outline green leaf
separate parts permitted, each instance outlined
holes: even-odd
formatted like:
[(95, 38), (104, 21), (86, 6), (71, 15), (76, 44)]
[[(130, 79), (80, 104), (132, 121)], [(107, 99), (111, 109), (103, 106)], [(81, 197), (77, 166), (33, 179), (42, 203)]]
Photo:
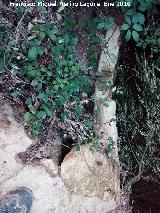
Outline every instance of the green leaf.
[(44, 93), (38, 93), (40, 94), (36, 97), (43, 100), (44, 100), (46, 96), (45, 95)]
[(125, 40), (128, 42), (131, 38), (131, 32), (132, 31), (128, 30), (125, 36)]
[(72, 18), (67, 18), (66, 20), (65, 18), (65, 23), (64, 23), (66, 27), (73, 28), (75, 27), (76, 23), (76, 21)]
[(139, 12), (140, 13), (137, 13), (132, 16), (132, 20), (133, 24), (139, 23), (139, 24), (143, 25), (145, 21), (145, 18), (143, 14)]
[(109, 17), (107, 21), (110, 23), (113, 23), (115, 19), (114, 17)]
[(150, 10), (153, 5), (152, 1), (148, 0), (142, 0), (144, 1), (140, 1), (140, 5), (141, 4), (138, 8), (139, 10), (143, 12), (144, 11), (148, 10), (149, 8)]
[(121, 26), (121, 30), (128, 30), (129, 29), (129, 25), (126, 23), (125, 23)]
[(54, 34), (58, 31), (55, 29), (51, 30), (48, 32), (48, 34), (49, 38), (53, 41), (57, 40), (56, 39), (56, 35)]
[(64, 35), (64, 40), (66, 44), (68, 44), (70, 40), (70, 36), (67, 34)]
[(36, 77), (38, 73), (39, 72), (37, 72), (34, 70), (28, 70), (27, 73), (28, 76), (31, 77)]
[(137, 42), (138, 44), (139, 40), (139, 33), (138, 32), (134, 30), (133, 32), (132, 30), (132, 36), (136, 43)]
[(47, 117), (46, 116), (46, 112), (44, 111), (39, 111), (36, 115), (36, 117), (39, 119)]
[(131, 24), (131, 18), (129, 16), (125, 16), (127, 17), (125, 18), (127, 23), (128, 23), (129, 27)]
[(105, 24), (105, 25), (104, 29), (107, 30), (107, 31), (112, 29), (112, 26), (108, 24)]
[(30, 97), (26, 99), (25, 103), (28, 105), (32, 105), (32, 97), (31, 99)]
[(42, 47), (38, 46), (37, 49), (38, 55), (42, 56), (40, 55), (42, 55), (44, 51)]
[(57, 92), (58, 92), (59, 88), (59, 85), (58, 84), (54, 84), (53, 86), (53, 90)]
[(31, 113), (30, 112), (26, 112), (24, 115), (24, 118), (25, 122), (30, 122), (31, 121), (33, 117)]
[(15, 98), (17, 98), (22, 92), (18, 87), (16, 90), (11, 93), (11, 96)]
[(69, 112), (68, 111), (64, 111), (61, 115), (61, 117), (63, 120), (69, 116)]
[(136, 14), (132, 16), (132, 23), (134, 24), (138, 22), (138, 18), (137, 14)]
[(102, 22), (97, 25), (97, 29), (102, 30), (100, 29), (104, 29), (105, 25), (105, 22)]
[(139, 31), (137, 32), (143, 31), (143, 27), (142, 26), (138, 24), (134, 24), (133, 27), (134, 30)]
[(44, 40), (46, 36), (46, 33), (41, 31), (42, 32), (39, 32), (38, 36), (40, 40)]
[(51, 117), (53, 114), (53, 113), (52, 109), (48, 107), (48, 106), (44, 104), (43, 106), (42, 106), (44, 110), (47, 114), (47, 115)]
[(28, 58), (31, 60), (35, 60), (37, 58), (38, 54), (37, 47), (32, 47), (28, 52)]
[(14, 39), (10, 41), (9, 44), (11, 46), (15, 46), (16, 44), (16, 40)]
[(134, 14), (136, 12), (132, 9), (129, 9), (126, 13), (126, 15), (130, 16)]
[(101, 42), (101, 38), (98, 36), (93, 36), (92, 38), (91, 36), (92, 43), (100, 43)]
[(72, 66), (71, 69), (73, 72), (78, 73), (78, 67), (76, 66)]
[(145, 16), (141, 13), (139, 13), (137, 14), (138, 18), (138, 24), (139, 22), (142, 26), (143, 25), (145, 21)]
[(42, 55), (44, 50), (43, 51), (42, 47), (38, 46), (33, 46), (28, 52), (28, 57), (30, 60), (34, 60), (39, 56), (37, 55)]
[(42, 83), (38, 83), (37, 88), (39, 91), (42, 89)]

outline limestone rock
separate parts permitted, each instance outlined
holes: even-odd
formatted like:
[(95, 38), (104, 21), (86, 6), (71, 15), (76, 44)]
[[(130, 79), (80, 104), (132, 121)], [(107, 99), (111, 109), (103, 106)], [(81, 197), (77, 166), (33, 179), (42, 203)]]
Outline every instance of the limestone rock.
[(70, 192), (77, 195), (91, 197), (97, 197), (105, 201), (110, 201), (116, 199), (119, 195), (120, 191), (119, 184), (119, 168), (112, 160), (108, 158), (104, 155), (98, 152), (94, 152), (91, 150), (89, 145), (83, 145), (80, 152), (74, 149), (67, 155), (63, 162), (61, 166), (61, 177), (63, 180), (65, 185)]
[(1, 99), (0, 102), (0, 169), (0, 181), (1, 183), (7, 179), (15, 175), (19, 170), (23, 168), (23, 165), (20, 164), (16, 162), (15, 158), (17, 153), (25, 151), (32, 143), (32, 140), (28, 137), (27, 137), (23, 127), (19, 124), (16, 121), (13, 116), (13, 112), (10, 106), (1, 102), (3, 101)]
[[(105, 148), (104, 149), (108, 148), (109, 143), (113, 148), (109, 154), (118, 162), (119, 161), (118, 156), (118, 152), (117, 141), (118, 135), (117, 131), (116, 122), (114, 121), (116, 117), (116, 104), (114, 100), (112, 100), (112, 92), (111, 88), (107, 89), (101, 88), (101, 82), (97, 81), (96, 85), (95, 92), (97, 99), (96, 103), (95, 104), (95, 124), (96, 132), (101, 138), (100, 142), (103, 144), (102, 149)], [(119, 47), (120, 45), (118, 41), (120, 34), (120, 30), (118, 26), (114, 25), (113, 25), (111, 30), (107, 31), (105, 39), (106, 44), (101, 53), (99, 62), (98, 67), (98, 73), (101, 77), (103, 81), (103, 82), (111, 84), (113, 83), (113, 79), (115, 72), (115, 68), (117, 63), (119, 52)], [(108, 106), (104, 105), (104, 101), (106, 102)]]
[(119, 47), (120, 45), (118, 41), (120, 34), (120, 30), (118, 26), (117, 25), (113, 25), (111, 30), (107, 31), (105, 38), (106, 45), (103, 49), (101, 53), (99, 62), (98, 67), (98, 71), (99, 73), (103, 73), (103, 71), (106, 75), (106, 79), (113, 80), (113, 77), (112, 79), (115, 70), (114, 70), (117, 63), (118, 58), (119, 54)]

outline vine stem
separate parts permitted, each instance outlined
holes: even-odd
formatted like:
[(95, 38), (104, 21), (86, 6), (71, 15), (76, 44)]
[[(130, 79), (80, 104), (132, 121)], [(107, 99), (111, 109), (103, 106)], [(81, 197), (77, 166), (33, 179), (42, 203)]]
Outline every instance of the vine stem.
[(28, 12), (28, 10), (25, 11), (25, 12), (18, 23), (16, 28), (15, 33), (16, 37), (15, 35), (16, 39), (16, 42), (15, 47), (17, 45), (19, 38), (19, 28), (21, 25), (25, 17)]

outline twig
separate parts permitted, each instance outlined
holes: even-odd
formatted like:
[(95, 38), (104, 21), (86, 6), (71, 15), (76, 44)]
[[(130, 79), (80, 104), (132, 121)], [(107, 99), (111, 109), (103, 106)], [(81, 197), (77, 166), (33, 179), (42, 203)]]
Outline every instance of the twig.
[(18, 23), (15, 31), (16, 43), (15, 47), (17, 45), (19, 38), (19, 28), (21, 25), (23, 21), (23, 20), (28, 12), (28, 10), (25, 11), (25, 12)]
[(150, 142), (148, 143), (147, 144), (143, 153), (141, 160), (139, 164), (139, 168), (138, 175), (137, 175), (130, 180), (126, 185), (125, 187), (124, 187), (126, 191), (130, 188), (131, 188), (131, 186), (141, 178), (142, 172), (142, 168), (144, 160), (145, 155), (148, 148), (151, 144)]

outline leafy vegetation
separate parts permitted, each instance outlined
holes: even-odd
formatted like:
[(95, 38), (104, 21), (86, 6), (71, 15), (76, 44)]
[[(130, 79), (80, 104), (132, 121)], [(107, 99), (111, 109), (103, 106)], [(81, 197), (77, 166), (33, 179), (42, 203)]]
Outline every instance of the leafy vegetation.
[[(73, 14), (73, 18), (71, 21), (69, 16), (65, 15), (64, 20), (59, 22), (59, 26), (55, 26), (51, 21), (49, 15), (45, 20), (40, 23), (29, 22), (25, 27), (25, 36), (17, 41), (15, 34), (12, 36), (11, 32), (4, 25), (4, 33), (1, 35), (5, 38), (1, 44), (2, 70), (8, 74), (8, 70), (12, 70), (13, 76), (8, 77), (14, 81), (9, 89), (9, 91), (14, 100), (18, 102), (22, 99), (27, 108), (27, 112), (24, 115), (24, 121), (27, 123), (29, 132), (34, 135), (37, 136), (43, 135), (46, 130), (49, 126), (54, 124), (62, 135), (67, 135), (68, 138), (72, 138), (77, 146), (78, 146), (82, 143), (91, 141), (93, 139), (94, 131), (93, 121), (94, 83), (96, 79), (95, 71), (96, 61), (96, 53), (88, 57), (90, 65), (89, 68), (85, 68), (81, 69), (78, 63), (75, 52), (79, 37), (74, 35), (73, 26), (76, 28), (77, 23), (74, 18), (74, 14)], [(89, 41), (91, 45), (95, 45), (101, 41), (98, 35), (93, 31), (93, 27), (99, 23), (99, 20), (93, 20), (92, 24), (87, 21), (86, 26), (82, 26), (82, 29), (86, 29), (88, 24), (90, 29), (92, 29), (92, 35)], [(19, 83), (15, 82), (14, 76), (20, 79)], [(87, 38), (89, 31), (85, 30)], [(24, 15), (25, 11), (19, 11)]]
[(125, 47), (128, 51), (128, 55), (122, 54), (119, 65), (117, 68), (117, 73), (116, 84), (123, 94), (116, 95), (117, 104), (118, 104), (117, 114), (118, 118), (117, 119), (118, 123), (120, 144), (121, 149), (120, 154), (121, 162), (128, 174), (127, 177), (128, 182), (127, 187), (131, 187), (133, 183), (137, 181), (141, 178), (147, 180), (158, 180), (159, 175), (159, 171), (158, 167), (160, 158), (158, 153), (160, 136), (159, 121), (159, 116), (160, 96), (159, 91), (160, 87), (159, 68), (159, 29), (157, 17), (158, 11), (158, 2), (152, 1), (134, 1), (133, 8), (132, 8), (125, 12), (125, 21), (120, 28), (125, 32), (125, 41), (128, 42), (123, 44), (123, 52), (125, 52)]
[[(10, 14), (23, 22), (22, 17), (26, 19), (23, 24), (16, 23), (16, 28), (14, 22), (0, 25), (0, 73), (2, 77), (2, 91), (9, 92), (14, 101), (24, 101), (26, 108), (26, 112), (24, 115), (24, 120), (27, 124), (30, 132), (35, 135), (42, 135), (48, 126), (54, 123), (62, 134), (72, 138), (79, 148), (81, 143), (90, 141), (92, 140), (94, 146), (98, 147), (99, 136), (95, 135), (94, 125), (94, 115), (93, 111), (95, 98), (94, 91), (95, 83), (98, 79), (96, 71), (99, 53), (104, 40), (105, 32), (110, 29), (114, 23), (119, 23), (122, 33), (122, 42), (119, 61), (115, 83), (116, 89), (115, 95), (117, 102), (117, 122), (119, 130), (120, 148), (120, 156), (122, 164), (129, 174), (128, 179), (135, 176), (140, 171), (141, 175), (145, 174), (149, 171), (153, 171), (157, 174), (159, 170), (160, 158), (158, 153), (159, 145), (159, 76), (160, 64), (159, 60), (160, 36), (160, 30), (158, 16), (158, 6), (159, 2), (146, 0), (130, 0), (132, 6), (129, 8), (125, 7), (121, 7), (122, 16), (122, 20), (118, 21), (116, 15), (103, 14), (105, 11), (99, 11), (90, 19), (82, 23), (77, 20), (77, 10), (67, 8), (65, 14), (57, 14), (52, 11), (46, 11), (47, 9), (42, 7), (39, 11), (34, 11), (42, 20), (40, 21), (34, 20), (31, 13), (18, 8)], [(78, 58), (76, 53), (81, 51), (84, 47), (88, 54), (84, 57)], [(101, 87), (107, 90), (113, 87), (109, 82), (101, 82)], [(110, 137), (110, 143), (106, 150), (112, 150), (113, 146), (112, 140)], [(101, 100), (106, 107), (107, 107), (107, 100)], [(83, 59), (87, 58), (88, 67)], [(11, 88), (7, 88), (5, 84), (9, 84)], [(85, 66), (80, 66), (80, 62)], [(59, 18), (55, 18), (56, 14)]]

